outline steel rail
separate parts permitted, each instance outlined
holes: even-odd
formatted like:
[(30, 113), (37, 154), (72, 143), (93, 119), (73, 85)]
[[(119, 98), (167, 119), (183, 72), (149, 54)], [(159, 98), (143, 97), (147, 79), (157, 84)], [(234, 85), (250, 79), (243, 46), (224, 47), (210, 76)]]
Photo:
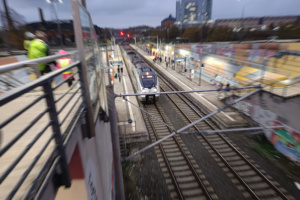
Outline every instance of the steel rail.
[(81, 62), (77, 61), (68, 66), (62, 68), (45, 75), (44, 75), (37, 79), (26, 84), (11, 90), (4, 93), (5, 94), (0, 95), (0, 106), (2, 106), (7, 103), (16, 98), (28, 92), (37, 87), (42, 86), (44, 85), (42, 84), (48, 83), (49, 78), (51, 80), (55, 77), (75, 66), (78, 65), (80, 65), (80, 63)]
[[(78, 88), (77, 89), (71, 96), (64, 104), (61, 108), (57, 113), (58, 116), (69, 103), (72, 99), (77, 93), (81, 88), (80, 87)], [(80, 96), (82, 96), (81, 94)]]
[(57, 166), (61, 161), (59, 160), (61, 160), (61, 156), (57, 156), (54, 161), (45, 178), (34, 199), (38, 199), (37, 200), (41, 199), (41, 194), (42, 196), (44, 191), (45, 191), (47, 183), (51, 181), (50, 179), (55, 171), (55, 170)]
[[(206, 90), (199, 90), (183, 91), (167, 92), (148, 93), (146, 94), (148, 95), (152, 95), (161, 94), (159, 95), (166, 94), (172, 94), (187, 93), (191, 93), (208, 92), (225, 91), (225, 89), (208, 89)], [(119, 97), (134, 96), (138, 96), (145, 95), (145, 93), (137, 93), (133, 94), (115, 94), (115, 97)], [(240, 87), (232, 89), (231, 90), (249, 89), (252, 89), (263, 88), (260, 86), (249, 86), (245, 87)]]
[(41, 95), (39, 98), (38, 98), (33, 101), (28, 105), (18, 112), (2, 123), (0, 125), (0, 129), (2, 128), (12, 121), (24, 112), (30, 108), (46, 96), (46, 94)]
[(9, 166), (5, 172), (3, 172), (1, 177), (0, 178), (0, 182), (1, 184), (4, 180), (10, 173), (15, 167), (23, 157), (30, 149), (43, 134), (48, 127), (52, 124), (51, 120), (34, 138), (26, 147), (22, 153), (16, 158), (18, 159), (15, 159), (13, 163)]
[[(218, 156), (225, 164), (235, 176), (240, 182), (248, 191), (251, 194), (252, 198), (259, 200), (259, 198), (254, 192), (242, 179), (234, 170), (221, 154), (219, 152), (216, 148), (215, 149), (211, 143), (210, 143), (206, 137), (201, 134), (202, 137)], [(169, 95), (167, 95), (168, 97), (180, 112), (185, 116), (188, 121), (192, 123), (193, 121), (189, 119), (189, 118)], [(194, 124), (194, 128), (199, 131), (201, 132), (197, 126), (195, 125)], [(193, 110), (195, 109), (193, 108), (192, 108)], [(188, 105), (187, 102), (186, 104)]]
[(39, 58), (30, 60), (22, 61), (15, 63), (8, 64), (0, 66), (0, 73), (2, 73), (18, 69), (24, 67), (25, 67), (28, 65), (41, 64), (48, 63), (56, 59), (62, 58), (63, 57), (70, 56), (77, 53), (77, 51), (71, 51), (71, 52), (64, 54), (59, 55), (55, 55)]
[[(247, 159), (225, 138), (224, 137), (220, 132), (217, 132), (218, 136), (222, 138), (225, 143), (238, 154), (238, 156), (250, 166), (264, 181), (266, 181), (269, 186), (274, 190), (284, 199), (288, 199), (274, 184), (270, 182), (270, 180), (266, 177)], [(221, 154), (218, 152), (203, 134), (200, 134), (209, 145), (216, 153), (229, 168), (238, 178), (247, 189), (249, 188), (250, 190), (248, 191), (252, 191), (254, 194), (254, 192), (241, 178), (234, 170)], [(195, 103), (191, 102), (188, 102), (185, 100), (178, 94), (178, 97), (184, 101), (201, 119), (203, 116), (203, 115), (196, 111), (194, 107), (193, 107), (190, 105)], [(183, 115), (191, 122), (193, 121), (189, 119), (189, 118), (182, 110), (173, 100), (168, 94), (168, 97), (176, 106)], [(214, 129), (210, 122), (207, 120), (205, 120), (205, 123), (209, 125), (212, 129)], [(258, 198), (255, 193), (254, 195), (256, 195), (252, 197), (256, 198)], [(196, 126), (194, 126), (197, 130), (201, 132)], [(193, 106), (197, 107), (196, 105)], [(245, 183), (246, 185), (246, 186), (244, 185)]]
[(37, 121), (39, 121), (44, 114), (49, 113), (47, 112), (51, 109), (50, 108), (46, 108), (43, 112), (38, 115), (35, 119), (30, 122), (28, 126), (24, 129), (13, 139), (4, 147), (1, 149), (0, 154), (0, 158), (11, 146), (25, 134)]
[(46, 149), (50, 143), (54, 138), (55, 137), (53, 133), (50, 138), (48, 140), (45, 145), (42, 149), (38, 155), (36, 155), (33, 161), (27, 169), (23, 174), (21, 178), (13, 189), (8, 196), (7, 200), (8, 199), (12, 199), (15, 194), (20, 187), (31, 171), (35, 165)]
[(79, 73), (77, 69), (77, 71), (71, 74), (73, 75), (66, 78), (68, 79), (64, 79), (53, 88), (52, 90), (56, 90), (58, 88), (68, 80), (73, 77), (77, 74)]
[(65, 117), (59, 125), (61, 126), (65, 121), (70, 114), (71, 112), (75, 107), (79, 101), (79, 99), (83, 96), (81, 95), (79, 96), (78, 97), (75, 101), (75, 102), (68, 112)]
[(68, 94), (76, 85), (78, 83), (79, 83), (80, 80), (78, 80), (75, 82), (74, 83), (69, 89), (68, 87), (68, 90), (63, 93), (56, 101), (55, 99), (55, 103), (59, 102), (62, 98)]
[[(178, 141), (175, 134), (175, 136), (173, 138), (184, 158), (188, 164), (190, 169), (192, 172), (195, 178), (207, 199), (212, 199), (204, 184), (200, 178), (198, 174), (192, 164), (190, 160), (182, 148)], [(156, 104), (154, 104), (159, 113), (162, 118), (165, 123), (166, 121), (166, 120), (159, 108), (158, 108)], [(170, 133), (173, 131), (170, 127), (166, 127), (169, 129)]]
[(50, 154), (48, 158), (45, 162), (39, 173), (35, 178), (33, 181), (31, 186), (24, 197), (22, 198), (25, 199), (33, 199), (33, 198), (29, 196), (33, 194), (32, 193), (34, 189), (36, 186), (36, 185), (42, 176), (43, 174), (44, 176), (46, 169), (47, 171), (47, 166), (49, 169), (49, 166), (54, 159), (55, 159), (54, 157), (57, 151), (57, 146), (55, 146), (55, 147)]
[[(170, 164), (167, 158), (167, 156), (164, 149), (163, 150), (162, 144), (159, 144), (159, 147), (163, 156), (168, 170), (172, 179), (172, 181), (174, 185), (178, 195), (179, 195), (180, 199), (184, 199), (182, 192), (175, 177), (175, 174), (174, 174)], [(149, 116), (148, 114), (147, 116), (149, 121), (155, 137), (157, 141), (158, 140), (159, 140), (157, 132), (153, 123), (150, 117)]]

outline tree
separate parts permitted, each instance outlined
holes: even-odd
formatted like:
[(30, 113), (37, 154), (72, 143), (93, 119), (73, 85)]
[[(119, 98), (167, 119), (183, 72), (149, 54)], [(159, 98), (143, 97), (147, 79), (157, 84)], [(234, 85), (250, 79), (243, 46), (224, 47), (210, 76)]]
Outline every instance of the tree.
[(281, 25), (279, 31), (278, 30), (277, 34), (280, 40), (281, 39), (300, 39), (300, 24), (298, 23), (288, 23), (290, 24)]
[(7, 45), (8, 47), (12, 46), (13, 48), (22, 49), (23, 49), (23, 42), (25, 29), (24, 27), (25, 21), (23, 16), (19, 14), (14, 10), (10, 8), (9, 7), (6, 1), (6, 0), (3, 1), (5, 11), (0, 13), (2, 18), (4, 22), (3, 26), (7, 32), (6, 31), (7, 35), (8, 38), (4, 38), (6, 39)]
[(202, 32), (200, 28), (198, 27), (190, 27), (192, 28), (187, 28), (184, 32), (183, 37), (185, 38), (189, 38), (191, 42), (196, 42), (200, 41)]
[(236, 39), (234, 34), (232, 28), (228, 27), (215, 27), (211, 29), (208, 36), (205, 41), (207, 42), (222, 41), (234, 41)]
[(171, 41), (176, 39), (176, 36), (177, 38), (180, 34), (180, 29), (179, 31), (178, 27), (174, 26), (170, 28), (169, 29), (169, 40)]
[(150, 34), (150, 36), (158, 36), (158, 38), (165, 40), (165, 35), (164, 31), (163, 31), (158, 28), (154, 29), (153, 29)]
[(271, 29), (271, 31), (275, 28), (273, 23), (271, 23), (268, 28), (270, 31)]

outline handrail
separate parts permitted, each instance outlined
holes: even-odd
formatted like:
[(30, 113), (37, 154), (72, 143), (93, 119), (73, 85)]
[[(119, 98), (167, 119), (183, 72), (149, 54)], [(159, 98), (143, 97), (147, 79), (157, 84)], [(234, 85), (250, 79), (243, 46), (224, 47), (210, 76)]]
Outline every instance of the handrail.
[(50, 56), (34, 59), (30, 60), (22, 61), (15, 63), (14, 63), (3, 65), (0, 66), (0, 73), (8, 72), (9, 71), (18, 69), (27, 66), (25, 65), (29, 65), (38, 64), (47, 63), (59, 58), (73, 55), (77, 53), (77, 51), (71, 51), (65, 54), (57, 55), (55, 55)]
[[(37, 172), (37, 176), (31, 186), (25, 198), (32, 194), (33, 190), (37, 190), (40, 185), (40, 179), (45, 179), (44, 174), (49, 175), (49, 171), (50, 167), (55, 168), (58, 163), (63, 174), (60, 178), (60, 183), (68, 187), (70, 186), (70, 176), (63, 143), (65, 137), (70, 137), (70, 132), (68, 128), (78, 121), (76, 114), (70, 114), (75, 110), (85, 110), (86, 107), (84, 99), (87, 98), (82, 91), (83, 84), (81, 75), (71, 88), (61, 95), (55, 101), (54, 92), (58, 87), (51, 88), (52, 82), (55, 77), (60, 76), (63, 72), (68, 71), (72, 68), (77, 68), (76, 72), (73, 76), (80, 73), (82, 67), (81, 62), (77, 61), (69, 65), (45, 75), (39, 78), (4, 93), (0, 95), (0, 106), (4, 108), (10, 105), (8, 103), (16, 99), (22, 98), (23, 95), (38, 87), (43, 87), (38, 96), (26, 105), (20, 106), (19, 110), (15, 111), (6, 119), (0, 123), (1, 130), (9, 130), (10, 127), (14, 126), (14, 122), (18, 123), (17, 119), (24, 113), (28, 113), (22, 116), (30, 116), (30, 110), (35, 106), (43, 105), (43, 108), (39, 107), (40, 113), (25, 119), (19, 120), (25, 120), (20, 129), (7, 133), (12, 134), (11, 140), (7, 141), (0, 150), (0, 157), (7, 155), (13, 151), (17, 142), (27, 141), (25, 134), (35, 135), (23, 150), (17, 153), (15, 158), (3, 165), (3, 174), (0, 175), (0, 183), (5, 184), (12, 174), (17, 170), (19, 165), (28, 154), (33, 148), (36, 153), (35, 158), (25, 159), (30, 164), (24, 168), (24, 174), (15, 181), (10, 190), (5, 191), (4, 195), (8, 195), (3, 198), (12, 199), (21, 186), (33, 170)], [(8, 70), (16, 69), (25, 64), (32, 62), (36, 63), (37, 59), (35, 60), (26, 61), (19, 64), (13, 64), (1, 66), (1, 70)], [(45, 165), (41, 168), (35, 164), (45, 155), (45, 150), (49, 148), (54, 148), (50, 156), (46, 158)], [(52, 60), (59, 57), (69, 55), (68, 53), (63, 55), (44, 57), (40, 61)], [(36, 144), (41, 140), (46, 140), (46, 143), (42, 143), (41, 147), (36, 148)], [(68, 79), (64, 79), (59, 86), (68, 81)], [(58, 162), (54, 167), (53, 162), (56, 159)], [(75, 94), (77, 97), (75, 102), (73, 102)], [(80, 85), (74, 91), (74, 87)], [(42, 118), (47, 119), (47, 121), (41, 120)], [(50, 146), (53, 141), (54, 147)], [(46, 104), (40, 103), (44, 100)], [(49, 133), (52, 135), (47, 139)], [(49, 113), (49, 119), (46, 117)], [(60, 107), (59, 111), (56, 107)], [(85, 115), (83, 111), (81, 115)], [(71, 96), (66, 95), (71, 93)], [(67, 108), (72, 102), (71, 106)]]
[(1, 95), (0, 96), (0, 106), (1, 106), (9, 102), (10, 100), (15, 98), (37, 87), (58, 75), (78, 65), (80, 65), (80, 63), (81, 62), (77, 61), (68, 66), (62, 68), (50, 73), (43, 76), (42, 77), (28, 83), (12, 90), (8, 91)]

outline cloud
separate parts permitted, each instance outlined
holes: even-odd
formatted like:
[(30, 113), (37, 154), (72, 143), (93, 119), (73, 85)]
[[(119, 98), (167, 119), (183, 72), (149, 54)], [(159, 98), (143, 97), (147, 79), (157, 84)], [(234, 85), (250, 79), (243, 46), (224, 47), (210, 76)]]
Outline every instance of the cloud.
[[(96, 24), (101, 27), (123, 28), (131, 26), (142, 25), (158, 26), (164, 18), (171, 14), (175, 17), (176, 11), (176, 0), (86, 0), (88, 10), (90, 13), (94, 24)], [(245, 17), (255, 16), (256, 17), (283, 15), (299, 15), (300, 0), (247, 0), (245, 8)], [(27, 22), (34, 22), (40, 20), (38, 9), (42, 7), (46, 21), (55, 19), (53, 8), (44, 0), (8, 0), (8, 5), (20, 14), (24, 16)], [(233, 0), (213, 0), (212, 19), (229, 18), (238, 18), (242, 16), (243, 1)], [(63, 0), (64, 4), (57, 4), (58, 15), (60, 19), (72, 19), (71, 0)]]

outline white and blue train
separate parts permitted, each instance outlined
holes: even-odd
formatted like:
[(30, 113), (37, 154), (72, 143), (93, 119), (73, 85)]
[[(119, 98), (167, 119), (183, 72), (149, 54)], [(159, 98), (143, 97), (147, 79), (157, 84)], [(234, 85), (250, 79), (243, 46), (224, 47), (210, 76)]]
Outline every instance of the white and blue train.
[(141, 93), (140, 97), (139, 95), (139, 100), (143, 102), (154, 101), (158, 101), (159, 99), (159, 94), (155, 94), (160, 92), (159, 83), (158, 78), (156, 73), (138, 54), (129, 46), (124, 46), (124, 48), (126, 55), (126, 63), (129, 68), (131, 68), (132, 73), (133, 77), (132, 79), (134, 86), (135, 84), (136, 91), (137, 93)]

